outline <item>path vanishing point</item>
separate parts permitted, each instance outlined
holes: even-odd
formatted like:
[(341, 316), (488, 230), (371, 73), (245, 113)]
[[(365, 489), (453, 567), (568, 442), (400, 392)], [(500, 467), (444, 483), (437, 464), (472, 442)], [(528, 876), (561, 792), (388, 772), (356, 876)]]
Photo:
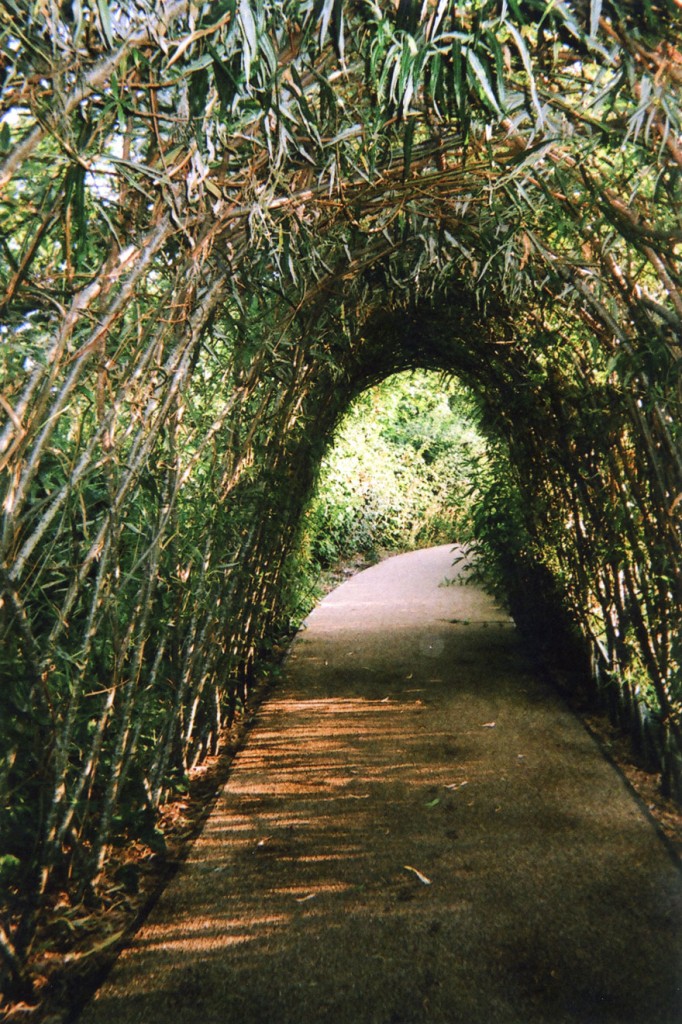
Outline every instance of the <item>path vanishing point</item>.
[(322, 601), (293, 645), (283, 681), (265, 702), (202, 834), (177, 875), (80, 1020), (82, 1024), (561, 1024), (676, 1024), (682, 1021), (681, 874), (643, 810), (577, 719), (525, 659), (512, 622), (480, 590), (458, 585), (450, 546), (394, 557), (347, 581)]

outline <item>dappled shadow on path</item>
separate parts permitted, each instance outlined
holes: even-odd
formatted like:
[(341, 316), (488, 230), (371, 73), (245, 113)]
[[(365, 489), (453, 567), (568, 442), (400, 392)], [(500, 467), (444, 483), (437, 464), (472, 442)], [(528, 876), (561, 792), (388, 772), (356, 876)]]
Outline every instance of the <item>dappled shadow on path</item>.
[(521, 1024), (671, 1024), (681, 1019), (678, 928), (682, 915), (679, 875), (620, 780), (561, 702), (527, 668), (512, 627), (500, 617), (467, 623), (431, 620), (421, 632), (396, 620), (377, 635), (317, 627), (299, 641), (290, 666), (290, 679), (264, 708), (214, 813), (187, 863), (84, 1021), (188, 1021), (296, 1024), (516, 1023)]

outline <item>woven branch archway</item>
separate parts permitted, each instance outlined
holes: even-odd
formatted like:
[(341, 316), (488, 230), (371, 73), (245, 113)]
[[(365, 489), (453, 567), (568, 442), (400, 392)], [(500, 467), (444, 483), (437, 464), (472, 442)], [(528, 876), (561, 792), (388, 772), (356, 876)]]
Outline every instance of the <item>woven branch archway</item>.
[(680, 442), (682, 295), (680, 20), (677, 3), (497, 3), (223, 0), (219, 3), (36, 3), (29, 12), (7, 0), (1, 13), (0, 196), (0, 456), (2, 499), (0, 586), (2, 760), (0, 766), (7, 906), (0, 942), (6, 973), (17, 979), (50, 886), (86, 887), (97, 880), (116, 829), (150, 830), (162, 795), (217, 739), (246, 685), (249, 667), (286, 608), (287, 559), (324, 444), (353, 394), (397, 369), (420, 365), (454, 370), (478, 392), (490, 431), (505, 439), (528, 506), (529, 564), (547, 565), (606, 671), (636, 715), (654, 718), (666, 778), (679, 778), (682, 461)]

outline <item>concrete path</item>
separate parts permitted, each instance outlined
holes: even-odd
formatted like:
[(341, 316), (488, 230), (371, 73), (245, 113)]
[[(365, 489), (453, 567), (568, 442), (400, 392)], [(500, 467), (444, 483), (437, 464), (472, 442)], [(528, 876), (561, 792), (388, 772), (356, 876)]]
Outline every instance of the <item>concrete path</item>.
[(264, 706), (211, 817), (187, 862), (82, 1018), (82, 1024), (423, 1024), (678, 1024), (682, 1019), (682, 887), (679, 873), (643, 812), (578, 721), (526, 664), (512, 623), (475, 588), (441, 584), (457, 575), (450, 547), (395, 557), (349, 580), (321, 603), (293, 647), (285, 681)]

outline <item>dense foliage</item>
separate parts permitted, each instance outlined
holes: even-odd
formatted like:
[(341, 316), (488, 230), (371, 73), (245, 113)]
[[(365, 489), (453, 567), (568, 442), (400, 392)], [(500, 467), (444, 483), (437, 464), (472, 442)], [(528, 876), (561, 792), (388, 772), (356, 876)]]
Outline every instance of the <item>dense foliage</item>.
[(498, 552), (510, 590), (552, 594), (582, 629), (602, 683), (616, 693), (623, 716), (648, 727), (668, 787), (681, 786), (681, 368), (682, 363), (680, 15), (675, 1), (566, 3), (429, 0), (223, 0), (213, 3), (89, 0), (56, 4), (4, 0), (0, 6), (0, 502), (0, 658), (1, 972), (16, 992), (27, 984), (23, 968), (41, 912), (51, 900), (93, 897), (116, 837), (137, 834), (153, 842), (156, 808), (194, 763), (218, 745), (222, 727), (246, 695), (256, 659), (287, 620), (291, 558), (319, 463), (342, 413), (363, 390), (400, 370), (422, 367), (457, 374), (475, 394), (490, 453), (480, 464), (478, 530), (486, 550)]
[(392, 377), (359, 397), (339, 425), (333, 446), (323, 458), (316, 492), (302, 522), (304, 546), (313, 573), (358, 554), (374, 559), (382, 552), (394, 552), (432, 544), (452, 543), (463, 534), (471, 514), (471, 464), (483, 454), (484, 442), (476, 428), (476, 415), (472, 400), (457, 382), (441, 380), (433, 373), (413, 373)]

